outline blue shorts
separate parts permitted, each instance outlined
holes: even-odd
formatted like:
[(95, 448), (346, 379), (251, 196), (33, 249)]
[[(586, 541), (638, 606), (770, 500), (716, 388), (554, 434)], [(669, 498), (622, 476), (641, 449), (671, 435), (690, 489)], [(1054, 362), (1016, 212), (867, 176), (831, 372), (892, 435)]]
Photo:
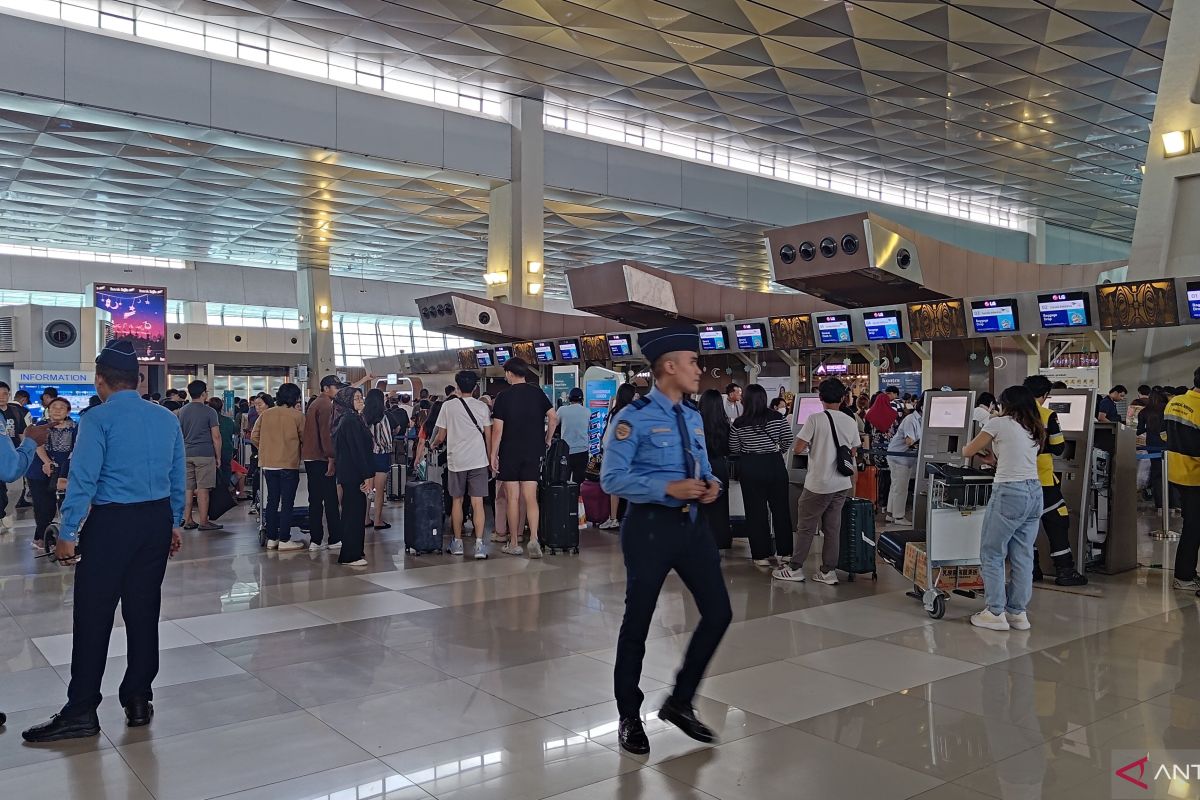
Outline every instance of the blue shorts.
[(386, 453), (380, 454), (376, 453), (374, 456), (376, 473), (386, 473), (390, 470), (391, 464), (391, 455)]

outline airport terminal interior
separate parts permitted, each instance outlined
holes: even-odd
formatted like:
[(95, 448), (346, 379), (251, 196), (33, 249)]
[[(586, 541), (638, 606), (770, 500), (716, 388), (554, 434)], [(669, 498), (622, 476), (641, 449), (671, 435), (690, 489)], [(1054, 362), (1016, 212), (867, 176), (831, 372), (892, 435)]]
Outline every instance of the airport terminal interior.
[[(1183, 0), (0, 0), (0, 418), (22, 464), (0, 484), (0, 797), (16, 800), (636, 800), (1200, 798), (1200, 349), (1200, 1)], [(968, 443), (1017, 419), (1043, 448), (1019, 482), (1043, 515), (1032, 555), (1017, 534), (996, 561), (995, 530), (1012, 523), (1002, 433), (987, 434), (1001, 465), (963, 456)], [(117, 526), (186, 481), (190, 501), (160, 587), (116, 556), (144, 538), (165, 555), (166, 524)], [(88, 727), (74, 692), (103, 660), (98, 732), (37, 740), (45, 721)], [(767, 397), (783, 444), (738, 453), (730, 439)], [(843, 409), (858, 429), (849, 476), (816, 446)], [(85, 658), (109, 584), (127, 586), (107, 649)], [(146, 662), (154, 591), (161, 591), (153, 696), (125, 697)], [(453, 463), (478, 446), (472, 407), (491, 419), (495, 446), (470, 480)], [(340, 471), (355, 424), (372, 444), (366, 489)], [(134, 418), (175, 424), (156, 405), (179, 412), (186, 468)], [(637, 713), (613, 699), (640, 647), (646, 629)], [(451, 493), (487, 494), (455, 541)], [(139, 400), (115, 417), (112, 376), (136, 374)], [(697, 352), (698, 384), (679, 379), (670, 336)], [(678, 422), (655, 428), (655, 381), (673, 390)], [(709, 662), (702, 655), (726, 592), (732, 615)], [(648, 601), (646, 572), (669, 552), (675, 569)], [(805, 510), (846, 481), (827, 521)], [(348, 520), (322, 536), (321, 499)], [(277, 459), (284, 414), (297, 455)], [(704, 675), (691, 701), (680, 690), (696, 662)], [(702, 489), (650, 496), (661, 479)], [(990, 618), (1008, 553), (1011, 586)], [(1012, 411), (1041, 401), (1040, 428)], [(1036, 567), (1025, 618), (1013, 604)], [(365, 505), (363, 557), (349, 553)], [(547, 450), (542, 416), (558, 425)], [(630, 497), (606, 493), (623, 476)]]

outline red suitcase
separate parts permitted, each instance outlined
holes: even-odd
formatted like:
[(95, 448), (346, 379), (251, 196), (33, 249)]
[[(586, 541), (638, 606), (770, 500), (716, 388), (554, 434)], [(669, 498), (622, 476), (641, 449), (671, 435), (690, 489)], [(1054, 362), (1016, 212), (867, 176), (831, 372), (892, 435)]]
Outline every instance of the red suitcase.
[(609, 497), (603, 490), (598, 481), (585, 480), (581, 485), (579, 491), (588, 521), (595, 527), (608, 519), (610, 515), (610, 504)]

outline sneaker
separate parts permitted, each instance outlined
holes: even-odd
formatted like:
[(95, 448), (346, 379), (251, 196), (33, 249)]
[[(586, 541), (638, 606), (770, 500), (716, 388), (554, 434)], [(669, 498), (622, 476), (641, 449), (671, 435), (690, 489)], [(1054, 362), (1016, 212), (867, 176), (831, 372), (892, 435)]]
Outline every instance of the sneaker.
[(998, 615), (994, 614), (987, 609), (985, 609), (971, 616), (970, 621), (973, 626), (992, 630), (1005, 631), (1011, 630), (1009, 622), (1004, 615)]
[(484, 541), (481, 539), (477, 539), (474, 550), (474, 558), (478, 560), (484, 560), (488, 558), (488, 553)]
[(342, 543), (340, 541), (338, 542), (328, 544), (327, 549), (331, 551), (340, 551), (342, 547)]
[(314, 542), (309, 544), (308, 548), (310, 552), (317, 552), (322, 551), (328, 549), (327, 545)]
[(898, 518), (892, 518), (892, 524), (904, 527), (911, 527), (913, 523), (909, 519), (902, 517)]
[(1023, 631), (1031, 629), (1031, 624), (1028, 619), (1027, 612), (1016, 613), (1006, 612), (1004, 616), (1010, 628)]
[(597, 527), (602, 530), (607, 530), (618, 529), (620, 525), (619, 521), (613, 518), (609, 518), (603, 522)]
[(805, 581), (805, 577), (801, 569), (793, 569), (785, 566), (775, 570), (772, 573), (772, 578), (784, 581), (801, 583)]
[(278, 549), (280, 544), (278, 540), (267, 540), (267, 548), (270, 550), (274, 550)]
[(463, 555), (464, 551), (463, 541), (460, 539), (455, 539), (451, 541), (450, 554), (452, 555), (459, 556)]
[(752, 562), (755, 566), (766, 567), (772, 566), (772, 559), (768, 557), (769, 558), (757, 559), (753, 559)]
[(813, 580), (828, 585), (837, 585), (839, 581), (835, 570), (824, 572), (818, 569), (813, 576)]
[(357, 567), (368, 566), (369, 562), (364, 558), (361, 558), (353, 562), (348, 562), (342, 565), (347, 566)]
[(1200, 577), (1197, 577), (1187, 581), (1176, 578), (1173, 581), (1173, 588), (1177, 590), (1194, 591), (1200, 591)]
[(509, 540), (507, 533), (494, 532), (490, 540), (495, 543), (507, 543)]
[(501, 549), (503, 553), (515, 556), (519, 556), (524, 554), (524, 549), (519, 545), (515, 545), (505, 544)]
[(282, 551), (297, 551), (306, 549), (306, 546), (303, 541), (298, 541), (291, 540), (287, 541), (278, 542), (276, 550)]
[(528, 544), (528, 556), (532, 559), (541, 559), (543, 556), (542, 548), (538, 540), (530, 540)]

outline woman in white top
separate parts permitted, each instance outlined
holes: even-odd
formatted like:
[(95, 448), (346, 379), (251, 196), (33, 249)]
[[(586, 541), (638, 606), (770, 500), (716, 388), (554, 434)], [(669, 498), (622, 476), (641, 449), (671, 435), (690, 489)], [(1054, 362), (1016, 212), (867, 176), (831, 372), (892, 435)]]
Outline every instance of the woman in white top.
[[(970, 457), (990, 451), (985, 460), (996, 463), (992, 493), (983, 518), (981, 540), (981, 570), (984, 579), (986, 608), (971, 617), (974, 626), (996, 630), (1026, 630), (1031, 627), (1025, 610), (1031, 598), (1034, 550), (1042, 508), (1042, 495), (1037, 469), (1037, 456), (1046, 437), (1045, 428), (1034, 397), (1028, 389), (1019, 385), (1007, 388), (1000, 396), (1000, 413), (989, 420), (978, 435), (964, 448), (963, 455)], [(1005, 584), (1005, 558), (1010, 562), (1011, 579)]]

